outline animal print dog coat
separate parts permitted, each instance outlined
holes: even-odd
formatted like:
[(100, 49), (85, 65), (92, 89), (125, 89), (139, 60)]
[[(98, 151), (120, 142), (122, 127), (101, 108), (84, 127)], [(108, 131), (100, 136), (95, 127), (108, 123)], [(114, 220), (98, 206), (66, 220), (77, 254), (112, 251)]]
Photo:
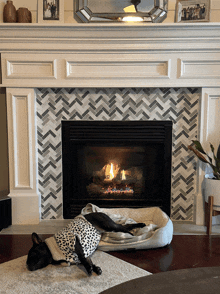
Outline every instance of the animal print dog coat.
[[(79, 259), (75, 251), (76, 236), (78, 236), (81, 245), (83, 249), (84, 254), (86, 258), (94, 253), (100, 241), (101, 237), (101, 233), (89, 222), (81, 215), (79, 215), (73, 219), (73, 220), (68, 226), (57, 233), (52, 237), (45, 240), (45, 241), (49, 248), (52, 254), (54, 260), (65, 260), (69, 263), (80, 263)], [(54, 241), (55, 238), (55, 243)]]

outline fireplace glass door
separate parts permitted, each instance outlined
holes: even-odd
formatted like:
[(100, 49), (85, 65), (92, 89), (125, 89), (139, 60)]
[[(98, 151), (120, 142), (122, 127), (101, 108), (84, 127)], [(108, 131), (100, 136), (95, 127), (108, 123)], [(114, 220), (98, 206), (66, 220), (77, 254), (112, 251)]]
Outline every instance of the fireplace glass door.
[(170, 214), (171, 150), (171, 142), (172, 126), (171, 122), (93, 122), (63, 121), (62, 126), (63, 168), (63, 190), (64, 218), (71, 218), (80, 213), (81, 209), (88, 203), (92, 203), (101, 207), (137, 207), (158, 206), (162, 208), (166, 213)]

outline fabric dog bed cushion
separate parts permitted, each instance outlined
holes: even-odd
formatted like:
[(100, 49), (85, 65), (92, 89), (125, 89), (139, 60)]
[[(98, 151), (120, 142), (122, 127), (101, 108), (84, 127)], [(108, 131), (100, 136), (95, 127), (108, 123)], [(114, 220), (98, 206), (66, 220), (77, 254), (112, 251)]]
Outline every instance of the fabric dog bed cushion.
[(171, 243), (173, 235), (173, 224), (168, 215), (164, 212), (158, 207), (142, 208), (100, 208), (97, 206), (89, 203), (82, 209), (81, 214), (84, 215), (93, 212), (102, 212), (106, 214), (113, 219), (116, 223), (125, 224), (133, 223), (137, 223), (141, 222), (146, 224), (145, 228), (139, 228), (132, 230), (133, 236), (130, 235), (130, 234), (118, 232), (110, 232), (104, 233), (98, 247), (99, 250), (106, 251), (111, 251), (131, 249), (149, 249), (154, 248), (163, 247)]

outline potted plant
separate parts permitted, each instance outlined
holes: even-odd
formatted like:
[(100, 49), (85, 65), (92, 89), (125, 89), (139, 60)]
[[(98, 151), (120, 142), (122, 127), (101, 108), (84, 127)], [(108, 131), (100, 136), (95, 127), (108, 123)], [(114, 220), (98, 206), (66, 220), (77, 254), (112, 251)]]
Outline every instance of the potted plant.
[(207, 177), (207, 175), (206, 174), (205, 185), (205, 201), (208, 202), (208, 197), (211, 196), (215, 196), (214, 199), (214, 205), (216, 205), (220, 206), (220, 144), (219, 146), (216, 154), (215, 155), (215, 150), (213, 145), (210, 142), (210, 146), (213, 156), (211, 157), (205, 152), (200, 142), (198, 141), (192, 141), (194, 145), (195, 146), (188, 146), (188, 149), (194, 152), (195, 155), (203, 162), (209, 164), (212, 169), (213, 173)]

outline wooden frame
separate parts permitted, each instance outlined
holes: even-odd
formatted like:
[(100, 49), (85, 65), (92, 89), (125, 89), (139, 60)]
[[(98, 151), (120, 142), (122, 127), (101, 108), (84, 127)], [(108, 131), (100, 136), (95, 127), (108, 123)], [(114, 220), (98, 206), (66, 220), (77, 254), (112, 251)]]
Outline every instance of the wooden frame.
[(56, 24), (64, 23), (64, 0), (38, 0), (38, 23), (42, 23), (49, 24), (49, 23)]
[(205, 22), (210, 20), (210, 0), (177, 0), (176, 6), (175, 19), (176, 22)]

